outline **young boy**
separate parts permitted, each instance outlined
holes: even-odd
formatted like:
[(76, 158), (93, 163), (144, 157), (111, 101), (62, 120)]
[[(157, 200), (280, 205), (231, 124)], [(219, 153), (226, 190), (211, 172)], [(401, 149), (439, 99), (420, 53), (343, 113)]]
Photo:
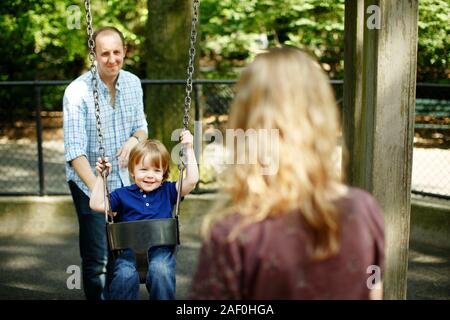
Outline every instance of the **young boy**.
[[(132, 149), (128, 165), (129, 172), (135, 183), (130, 186), (117, 189), (110, 194), (110, 202), (111, 210), (117, 213), (121, 221), (131, 221), (147, 219), (159, 219), (172, 217), (172, 211), (177, 199), (178, 182), (168, 182), (170, 156), (164, 145), (154, 139), (141, 142)], [(148, 252), (149, 262), (149, 269), (147, 274), (146, 285), (151, 300), (168, 300), (175, 299), (175, 267), (176, 263), (172, 247), (165, 246), (151, 247)], [(111, 299), (139, 299), (139, 277), (136, 268), (136, 262), (134, 252), (130, 249), (122, 251), (115, 261), (109, 291)], [(181, 142), (185, 147), (186, 157), (186, 175), (183, 182), (180, 196), (184, 196), (193, 190), (199, 178), (198, 170), (193, 148), (193, 135), (187, 130), (182, 133)], [(105, 205), (104, 201), (102, 172), (105, 166), (107, 171), (111, 171), (111, 164), (106, 158), (103, 164), (100, 160), (96, 163), (97, 177), (90, 199), (90, 206), (93, 211), (104, 212)]]

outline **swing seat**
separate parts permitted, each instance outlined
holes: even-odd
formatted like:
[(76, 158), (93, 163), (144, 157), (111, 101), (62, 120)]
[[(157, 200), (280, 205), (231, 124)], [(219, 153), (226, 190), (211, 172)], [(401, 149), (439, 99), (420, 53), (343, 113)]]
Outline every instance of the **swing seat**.
[(178, 228), (178, 217), (173, 218), (131, 221), (132, 222), (107, 223), (107, 232), (110, 249), (114, 253), (124, 249), (132, 249), (136, 257), (136, 264), (140, 279), (140, 283), (145, 283), (148, 266), (148, 250), (154, 246), (176, 246), (180, 244)]

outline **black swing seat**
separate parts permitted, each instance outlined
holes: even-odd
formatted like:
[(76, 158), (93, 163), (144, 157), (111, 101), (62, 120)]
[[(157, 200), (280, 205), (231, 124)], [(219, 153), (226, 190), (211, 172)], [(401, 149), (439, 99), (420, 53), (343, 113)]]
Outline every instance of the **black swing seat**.
[(150, 247), (163, 245), (172, 246), (179, 244), (178, 233), (178, 223), (177, 218), (169, 218), (165, 219), (141, 220), (128, 222), (112, 223), (107, 223), (110, 250), (122, 250), (128, 248), (132, 249), (136, 253), (146, 253)]
[(175, 246), (180, 244), (178, 229), (178, 217), (173, 218), (130, 221), (132, 222), (107, 223), (107, 233), (110, 250), (114, 252), (128, 248), (133, 250), (136, 256), (137, 269), (139, 273), (140, 283), (145, 283), (146, 276), (148, 268), (148, 260), (147, 253), (150, 248), (154, 246)]

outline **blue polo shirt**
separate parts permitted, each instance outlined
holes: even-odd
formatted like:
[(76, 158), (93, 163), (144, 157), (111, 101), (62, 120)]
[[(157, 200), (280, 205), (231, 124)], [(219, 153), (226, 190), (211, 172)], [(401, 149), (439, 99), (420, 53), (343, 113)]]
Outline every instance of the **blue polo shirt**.
[(176, 182), (171, 182), (165, 181), (156, 189), (150, 192), (146, 192), (142, 190), (135, 184), (125, 187), (119, 188), (110, 193), (110, 202), (112, 211), (117, 212), (121, 221), (131, 221), (153, 219), (171, 218), (173, 209), (176, 203), (177, 197)]

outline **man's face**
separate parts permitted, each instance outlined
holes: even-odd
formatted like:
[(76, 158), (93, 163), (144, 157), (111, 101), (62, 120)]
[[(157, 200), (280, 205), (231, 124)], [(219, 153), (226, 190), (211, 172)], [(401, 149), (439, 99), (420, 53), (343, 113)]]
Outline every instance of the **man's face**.
[(96, 36), (96, 61), (97, 59), (99, 73), (102, 78), (108, 78), (108, 79), (117, 77), (121, 68), (122, 68), (123, 62), (126, 52), (120, 37), (117, 33), (110, 31), (105, 31)]

